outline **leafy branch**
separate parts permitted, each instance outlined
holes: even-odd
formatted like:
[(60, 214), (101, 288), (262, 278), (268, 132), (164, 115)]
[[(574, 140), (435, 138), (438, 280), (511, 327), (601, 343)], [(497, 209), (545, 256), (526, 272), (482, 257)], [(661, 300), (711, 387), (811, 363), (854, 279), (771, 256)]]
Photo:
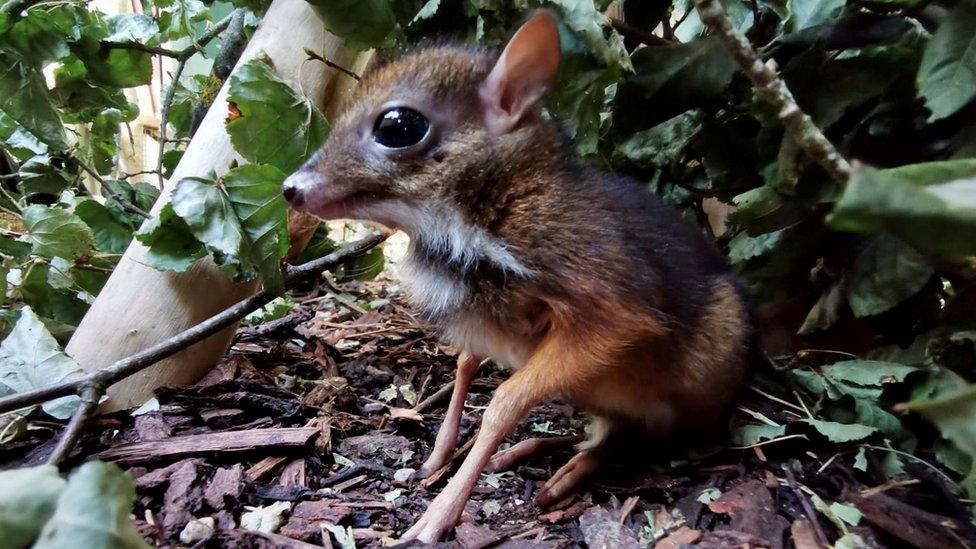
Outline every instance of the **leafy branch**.
[[(16, 410), (73, 394), (81, 393), (81, 404), (72, 417), (58, 445), (49, 458), (49, 463), (57, 464), (65, 458), (76, 443), (81, 434), (84, 423), (91, 414), (109, 386), (146, 368), (228, 327), (278, 297), (279, 293), (263, 291), (242, 300), (202, 322), (138, 353), (115, 362), (105, 368), (76, 379), (61, 382), (0, 398), (0, 415)], [(325, 256), (287, 269), (286, 287), (291, 287), (308, 277), (320, 274), (323, 270), (332, 269), (345, 261), (368, 251), (386, 239), (387, 234), (375, 231), (364, 238)]]
[(801, 110), (792, 94), (783, 81), (776, 73), (775, 63), (771, 60), (764, 63), (758, 56), (746, 37), (736, 29), (719, 0), (693, 0), (702, 22), (718, 35), (728, 51), (737, 62), (742, 70), (758, 89), (762, 91), (777, 110), (777, 115), (786, 130), (796, 143), (830, 174), (833, 179), (842, 182), (847, 181), (851, 174), (851, 166), (836, 149), (807, 114)]

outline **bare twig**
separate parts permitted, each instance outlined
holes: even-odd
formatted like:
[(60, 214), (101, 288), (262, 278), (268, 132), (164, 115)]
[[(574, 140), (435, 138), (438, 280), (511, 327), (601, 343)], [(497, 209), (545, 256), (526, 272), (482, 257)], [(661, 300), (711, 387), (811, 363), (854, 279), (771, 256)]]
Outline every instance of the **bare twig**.
[(816, 537), (821, 546), (825, 547), (829, 547), (830, 545), (819, 521), (816, 513), (807, 495), (802, 491), (797, 482), (791, 467), (788, 465), (783, 465), (783, 469), (786, 475), (789, 486), (800, 500), (802, 508), (813, 528)]
[(441, 387), (434, 393), (413, 407), (413, 411), (422, 412), (428, 408), (451, 395), (456, 382), (452, 380)]
[(159, 135), (159, 145), (156, 169), (160, 188), (164, 186), (164, 157), (166, 150), (168, 118), (170, 108), (174, 98), (177, 84), (187, 63), (187, 59), (180, 59), (173, 74), (169, 88), (167, 89), (165, 97), (161, 105)]
[(317, 60), (322, 62), (329, 67), (339, 71), (356, 80), (360, 80), (360, 75), (331, 61), (319, 54), (308, 48), (304, 48), (304, 51), (308, 57), (309, 60)]
[(75, 161), (81, 169), (87, 173), (99, 183), (103, 192), (111, 198), (115, 200), (121, 205), (124, 210), (147, 219), (151, 217), (149, 213), (146, 212), (137, 206), (131, 203), (123, 197), (103, 178), (92, 168), (80, 160), (75, 157)]
[(85, 423), (93, 412), (104, 392), (104, 387), (97, 383), (92, 383), (84, 388), (81, 395), (81, 402), (64, 430), (58, 443), (48, 459), (48, 464), (58, 465), (67, 457), (81, 436)]
[(611, 17), (609, 19), (612, 27), (623, 36), (630, 39), (650, 47), (674, 45), (674, 42), (668, 39), (660, 37), (652, 33), (631, 25), (617, 18)]
[(758, 91), (762, 91), (777, 110), (777, 115), (789, 135), (807, 154), (827, 171), (833, 179), (845, 183), (851, 174), (851, 166), (842, 156), (809, 117), (800, 109), (788, 88), (775, 72), (775, 63), (771, 60), (766, 63), (762, 62), (745, 36), (736, 30), (724, 9), (718, 0), (693, 0), (702, 22), (718, 35), (733, 58), (737, 61), (745, 75), (752, 81)]
[(179, 61), (185, 61), (201, 50), (212, 40), (227, 28), (231, 22), (236, 12), (241, 10), (238, 8), (216, 23), (206, 32), (194, 41), (188, 46), (180, 50), (173, 50), (155, 46), (151, 46), (137, 42), (117, 42), (103, 41), (102, 45), (115, 49), (122, 49), (140, 51), (156, 55), (170, 57)]
[[(233, 324), (245, 316), (276, 298), (279, 294), (262, 291), (252, 296), (244, 299), (202, 322), (138, 353), (117, 361), (105, 368), (88, 374), (78, 379), (61, 382), (0, 398), (0, 414), (41, 403), (64, 396), (77, 393), (92, 385), (109, 386), (214, 334)], [(285, 286), (291, 286), (303, 279), (334, 267), (350, 257), (364, 253), (384, 240), (387, 234), (375, 231), (366, 237), (323, 257), (295, 267), (289, 267)]]

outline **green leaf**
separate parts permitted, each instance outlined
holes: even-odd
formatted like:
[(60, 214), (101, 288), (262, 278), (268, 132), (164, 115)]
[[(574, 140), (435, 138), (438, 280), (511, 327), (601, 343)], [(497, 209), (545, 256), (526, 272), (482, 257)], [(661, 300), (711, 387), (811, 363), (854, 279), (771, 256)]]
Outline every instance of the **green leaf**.
[(90, 253), (94, 240), (92, 232), (79, 217), (69, 212), (57, 208), (38, 205), (33, 205), (24, 209), (22, 213), (23, 220), (27, 230), (24, 240), (31, 243), (33, 247), (33, 253), (45, 257), (53, 257), (76, 258)]
[(602, 12), (597, 9), (593, 1), (589, 0), (549, 0), (551, 4), (556, 6), (563, 17), (564, 24), (577, 35), (581, 37), (588, 47), (589, 52), (607, 67), (618, 67), (624, 70), (632, 70), (633, 66), (625, 48), (622, 37), (614, 30), (607, 27), (606, 19)]
[(834, 514), (848, 524), (852, 526), (857, 526), (861, 520), (862, 514), (857, 508), (852, 505), (832, 502), (829, 507)]
[(43, 526), (54, 513), (59, 493), (65, 488), (66, 482), (60, 477), (57, 467), (49, 464), (40, 466), (0, 471), (0, 539), (4, 540), (4, 546), (13, 549), (27, 548), (37, 538)]
[(253, 277), (256, 273), (243, 271), (240, 256), (244, 237), (242, 229), (231, 204), (212, 179), (189, 177), (179, 181), (173, 193), (171, 205), (174, 212), (184, 220), (195, 238), (204, 244), (213, 255), (216, 263), (232, 276), (240, 280), (246, 280)]
[[(0, 395), (6, 395), (25, 391), (81, 376), (82, 372), (76, 362), (65, 354), (34, 312), (30, 307), (24, 307), (14, 329), (0, 345)], [(79, 400), (77, 396), (71, 395), (47, 402), (42, 406), (45, 412), (60, 419), (67, 419), (78, 406)]]
[(21, 126), (8, 115), (0, 109), (0, 141), (4, 144), (7, 151), (19, 160), (23, 161), (34, 156), (44, 154), (48, 152), (48, 147), (35, 136)]
[(847, 424), (830, 421), (807, 418), (799, 421), (813, 427), (830, 441), (836, 443), (852, 442), (866, 438), (878, 431), (875, 428), (858, 424)]
[(654, 167), (661, 168), (670, 166), (674, 156), (685, 143), (700, 127), (702, 116), (697, 112), (687, 112), (659, 124), (649, 129), (638, 132), (632, 135), (625, 141), (616, 147), (613, 153), (613, 159), (616, 164), (625, 160), (642, 167)]
[(728, 86), (737, 67), (716, 36), (688, 43), (641, 48), (632, 55), (636, 75), (630, 75), (620, 83), (614, 101), (614, 131), (621, 135), (627, 135), (631, 132), (651, 127), (690, 109), (701, 106)]
[(589, 56), (570, 54), (563, 59), (557, 81), (548, 95), (546, 103), (549, 109), (565, 124), (570, 137), (574, 139), (578, 154), (586, 156), (596, 152), (597, 148), (606, 87), (616, 81), (617, 70), (595, 66)]
[(294, 171), (316, 150), (321, 146), (329, 132), (329, 126), (322, 114), (306, 99), (300, 96), (277, 77), (267, 65), (258, 60), (252, 60), (237, 69), (231, 77), (228, 100), (237, 105), (241, 115), (227, 123), (227, 131), (236, 150), (251, 162), (270, 164), (286, 173)]
[(925, 99), (926, 105), (931, 111), (931, 120), (941, 119), (953, 114), (971, 101), (976, 94), (976, 35), (973, 31), (976, 26), (976, 3), (966, 0), (958, 3), (945, 17), (926, 47), (918, 71), (917, 80), (919, 95)]
[(108, 27), (108, 34), (103, 41), (119, 43), (133, 42), (145, 44), (155, 44), (158, 40), (159, 29), (154, 19), (144, 14), (127, 13), (107, 14), (104, 19)]
[(154, 5), (162, 9), (158, 19), (159, 29), (163, 41), (176, 40), (196, 35), (196, 28), (198, 24), (210, 19), (210, 11), (201, 0), (157, 0)]
[(41, 66), (44, 62), (64, 58), (69, 52), (68, 35), (75, 21), (74, 13), (75, 7), (63, 5), (50, 8), (36, 8), (28, 11), (27, 16), (19, 18), (5, 33), (0, 34), (0, 48), (13, 51), (35, 66)]
[(0, 50), (0, 110), (46, 144), (56, 150), (63, 150), (66, 145), (62, 122), (50, 99), (42, 75), (12, 54)]
[(147, 247), (146, 262), (156, 269), (184, 272), (194, 263), (206, 254), (204, 247), (200, 241), (196, 238), (185, 221), (175, 213), (171, 203), (167, 203), (160, 211), (158, 215), (147, 221), (137, 232), (134, 237)]
[(132, 229), (115, 219), (111, 212), (103, 205), (91, 199), (87, 199), (78, 203), (75, 207), (75, 214), (90, 227), (93, 233), (95, 246), (97, 250), (111, 253), (123, 253), (132, 239)]
[(346, 40), (351, 48), (366, 49), (383, 45), (397, 26), (396, 18), (390, 1), (384, 0), (310, 0), (309, 4), (315, 9), (327, 29), (332, 33)]
[(908, 374), (919, 371), (919, 368), (898, 363), (872, 360), (849, 360), (834, 363), (821, 368), (822, 373), (833, 380), (867, 386), (880, 386), (892, 383), (903, 382)]
[(896, 238), (885, 235), (878, 235), (870, 239), (858, 253), (853, 262), (846, 287), (846, 298), (854, 314), (859, 317), (870, 316), (885, 312), (916, 293), (928, 282), (934, 271), (928, 261), (912, 248)]
[(180, 181), (173, 194), (172, 205), (174, 212), (185, 220), (193, 235), (211, 251), (217, 264), (230, 276), (238, 280), (247, 280), (261, 274), (267, 289), (277, 292), (283, 290), (283, 277), (281, 261), (289, 246), (287, 227), (287, 206), (280, 192), (280, 186), (286, 176), (280, 169), (265, 165), (247, 165), (232, 170), (222, 178), (222, 187), (209, 180), (201, 178), (186, 178)]
[(838, 16), (845, 5), (846, 0), (788, 0), (787, 5), (790, 14), (783, 26), (791, 32), (823, 23)]
[(224, 176), (222, 180), (228, 197), (241, 224), (247, 241), (248, 254), (262, 277), (265, 288), (274, 293), (285, 290), (281, 261), (288, 251), (290, 242), (287, 224), (288, 212), (286, 203), (280, 191), (286, 175), (273, 166), (251, 164), (236, 168)]
[(44, 527), (34, 549), (57, 549), (79, 547), (90, 549), (141, 549), (150, 547), (139, 534), (130, 518), (135, 497), (135, 485), (131, 477), (116, 465), (97, 461), (91, 461), (82, 465), (70, 475), (67, 486), (60, 495), (54, 514)]
[(20, 178), (19, 188), (24, 195), (29, 197), (38, 194), (58, 195), (63, 191), (71, 186), (76, 175), (70, 172), (61, 158), (54, 158), (47, 154), (39, 154), (28, 159), (21, 165), (18, 174)]
[(349, 260), (344, 262), (336, 269), (335, 276), (336, 282), (344, 282), (352, 280), (370, 280), (379, 275), (382, 271), (385, 264), (385, 256), (381, 247), (376, 247), (365, 253), (354, 257)]
[(823, 292), (818, 300), (808, 313), (803, 323), (797, 333), (802, 336), (828, 329), (839, 319), (845, 301), (844, 294), (844, 285), (836, 282)]
[(118, 151), (118, 140), (122, 118), (122, 112), (115, 108), (109, 108), (98, 114), (92, 123), (88, 137), (88, 157), (94, 170), (103, 175), (109, 174), (115, 166), (115, 157)]
[(828, 221), (829, 226), (835, 229), (862, 232), (890, 232), (921, 249), (936, 251), (951, 256), (976, 255), (976, 239), (969, 237), (976, 229), (976, 160), (966, 159), (918, 164), (885, 170), (862, 168), (854, 172)]
[(939, 428), (943, 437), (953, 442), (957, 447), (971, 456), (976, 457), (976, 385), (970, 385), (962, 390), (943, 397), (930, 400), (914, 400), (904, 405), (905, 409), (919, 413)]
[(785, 426), (777, 426), (762, 424), (745, 424), (739, 426), (732, 431), (731, 436), (732, 442), (737, 446), (752, 446), (761, 441), (774, 439), (785, 435)]
[(783, 229), (771, 232), (761, 234), (754, 237), (749, 235), (744, 231), (737, 234), (730, 240), (728, 258), (733, 263), (739, 263), (765, 254), (774, 249), (782, 239), (784, 233)]
[[(50, 264), (35, 262), (29, 266), (20, 283), (18, 289), (23, 302), (31, 307), (40, 317), (61, 323), (61, 327), (70, 329), (79, 324), (90, 304), (82, 299), (77, 291), (56, 288), (51, 285), (52, 274)], [(55, 335), (70, 335), (70, 333), (61, 332)]]

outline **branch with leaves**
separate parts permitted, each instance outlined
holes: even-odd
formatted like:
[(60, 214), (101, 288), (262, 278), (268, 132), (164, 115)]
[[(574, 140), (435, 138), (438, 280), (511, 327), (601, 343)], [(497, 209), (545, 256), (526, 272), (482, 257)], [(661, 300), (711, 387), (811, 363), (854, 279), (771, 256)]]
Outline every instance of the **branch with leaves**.
[[(68, 455), (80, 436), (85, 422), (95, 410), (98, 402), (109, 386), (146, 368), (236, 323), (252, 312), (274, 300), (280, 294), (264, 290), (243, 300), (202, 322), (138, 353), (116, 362), (104, 368), (81, 377), (0, 398), (0, 415), (23, 408), (36, 405), (73, 394), (81, 394), (81, 403), (65, 429), (60, 442), (49, 458), (50, 463), (59, 463)], [(344, 262), (368, 251), (384, 241), (388, 235), (378, 230), (365, 237), (321, 258), (287, 269), (286, 287), (292, 287), (296, 284), (327, 269), (333, 269)]]
[(808, 115), (801, 110), (792, 94), (783, 81), (776, 73), (775, 63), (771, 60), (764, 63), (758, 56), (747, 38), (736, 29), (719, 0), (693, 0), (703, 23), (719, 36), (728, 51), (736, 61), (744, 73), (772, 104), (777, 110), (777, 115), (793, 140), (837, 181), (844, 182), (851, 176), (851, 166), (824, 135)]

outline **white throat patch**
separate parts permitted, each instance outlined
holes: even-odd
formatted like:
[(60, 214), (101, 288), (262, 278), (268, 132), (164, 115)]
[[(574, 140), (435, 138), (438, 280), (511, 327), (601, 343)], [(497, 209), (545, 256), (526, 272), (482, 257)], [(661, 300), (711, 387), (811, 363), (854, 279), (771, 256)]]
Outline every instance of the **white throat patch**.
[(463, 273), (473, 268), (480, 262), (486, 262), (506, 275), (528, 277), (534, 273), (519, 261), (504, 242), (488, 233), (483, 229), (466, 222), (457, 207), (445, 201), (421, 206), (412, 206), (402, 203), (384, 205), (382, 214), (393, 221), (412, 238), (406, 260), (400, 272), (406, 290), (414, 304), (427, 313), (435, 315), (445, 313), (460, 305), (466, 297), (466, 288), (463, 281), (451, 275), (448, 270), (428, 267), (419, 257), (417, 242), (421, 240), (425, 251), (444, 258), (445, 263), (453, 267), (452, 271)]

